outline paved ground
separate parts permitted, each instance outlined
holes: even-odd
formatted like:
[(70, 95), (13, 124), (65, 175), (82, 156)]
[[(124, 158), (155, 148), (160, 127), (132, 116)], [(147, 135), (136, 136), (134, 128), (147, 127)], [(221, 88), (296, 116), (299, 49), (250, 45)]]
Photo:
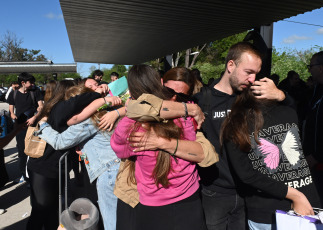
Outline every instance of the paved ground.
[[(8, 211), (0, 216), (0, 229), (13, 230), (17, 230), (24, 229), (31, 209), (29, 197), (30, 191), (25, 184), (19, 186), (12, 181), (19, 178), (18, 161), (18, 155), (16, 147), (15, 137), (4, 149), (6, 168), (9, 175), (10, 181), (4, 187), (0, 188), (0, 208), (3, 209), (3, 208)], [(8, 104), (0, 102), (0, 110), (4, 109), (8, 110)]]
[[(4, 229), (9, 230), (24, 230), (30, 214), (31, 209), (29, 195), (30, 197), (30, 191), (25, 184), (18, 185), (12, 181), (20, 177), (19, 173), (18, 164), (18, 155), (16, 147), (16, 142), (15, 137), (4, 149), (6, 168), (9, 175), (9, 181), (4, 187), (0, 188), (0, 209), (5, 209), (8, 211), (0, 216), (0, 230)], [(96, 187), (95, 184), (89, 184), (89, 180), (86, 171), (83, 177), (80, 177), (80, 181), (85, 185), (83, 186), (76, 185), (76, 183), (73, 172), (71, 172), (70, 177), (68, 189), (68, 201), (69, 205), (74, 199), (81, 197), (85, 197), (90, 199), (93, 203), (97, 205)], [(0, 102), (0, 110), (5, 109), (9, 111), (9, 107), (7, 103)], [(102, 229), (104, 227), (100, 221), (99, 229)]]

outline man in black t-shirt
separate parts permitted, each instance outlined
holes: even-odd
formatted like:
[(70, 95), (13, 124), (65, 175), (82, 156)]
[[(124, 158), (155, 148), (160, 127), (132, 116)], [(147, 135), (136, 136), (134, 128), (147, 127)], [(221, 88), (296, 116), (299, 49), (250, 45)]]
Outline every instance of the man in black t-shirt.
[(107, 82), (103, 81), (102, 80), (104, 73), (100, 70), (95, 70), (92, 75), (92, 80), (93, 78), (96, 82), (97, 80), (98, 85), (104, 84), (108, 84)]
[[(27, 125), (33, 125), (37, 116), (36, 112), (38, 107), (38, 110), (42, 108), (43, 104), (42, 100), (43, 100), (42, 96), (39, 91), (31, 91), (35, 81), (35, 77), (28, 73), (24, 72), (18, 76), (19, 89), (11, 92), (7, 100), (11, 117), (15, 121), (20, 117), (27, 117)], [(19, 169), (23, 177), (21, 178), (19, 182), (23, 182), (26, 178), (26, 163), (27, 157), (24, 152), (25, 145), (24, 141), (27, 129), (23, 129), (22, 131), (18, 133), (16, 137), (18, 153), (19, 161)], [(14, 113), (14, 109), (16, 110)]]
[(202, 201), (208, 230), (233, 230), (237, 229), (241, 230), (245, 229), (246, 223), (244, 200), (237, 190), (236, 180), (233, 175), (231, 167), (228, 161), (225, 149), (221, 149), (220, 138), (221, 127), (232, 106), (236, 99), (236, 95), (243, 91), (245, 88), (250, 87), (257, 98), (262, 99), (272, 99), (280, 102), (286, 100), (286, 96), (281, 90), (277, 89), (274, 83), (270, 79), (266, 78), (256, 81), (256, 76), (260, 71), (262, 63), (261, 55), (252, 44), (245, 42), (240, 42), (230, 47), (226, 58), (225, 71), (220, 81), (215, 81), (206, 89), (195, 95), (198, 104), (207, 115), (202, 128), (205, 136), (214, 146), (219, 155), (219, 161), (214, 165), (207, 168), (200, 168), (199, 173), (201, 178), (202, 190)]

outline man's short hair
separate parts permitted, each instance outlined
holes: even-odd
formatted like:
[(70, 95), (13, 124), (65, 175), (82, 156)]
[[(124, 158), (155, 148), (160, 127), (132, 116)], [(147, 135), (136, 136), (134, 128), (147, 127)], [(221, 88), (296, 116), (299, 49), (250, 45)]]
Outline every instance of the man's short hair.
[(18, 81), (12, 81), (11, 83), (11, 87), (13, 85), (19, 84)]
[(95, 70), (92, 75), (93, 80), (95, 77), (96, 76), (103, 76), (104, 75), (103, 71), (99, 70)]
[(117, 76), (115, 77), (119, 78), (119, 74), (117, 72), (113, 72), (110, 74), (110, 78), (112, 76)]
[(312, 57), (312, 59), (315, 58), (317, 63), (314, 64), (319, 64), (323, 65), (323, 51), (319, 51), (321, 52), (315, 53)]
[(240, 42), (231, 46), (228, 52), (225, 63), (225, 66), (227, 66), (227, 63), (231, 60), (233, 60), (237, 66), (241, 61), (241, 57), (243, 53), (250, 53), (255, 55), (262, 59), (262, 55), (254, 45), (248, 42)]
[(20, 83), (23, 81), (26, 83), (28, 81), (32, 83), (36, 82), (35, 81), (35, 80), (34, 76), (26, 72), (22, 72), (18, 77), (18, 83), (21, 87), (22, 84)]

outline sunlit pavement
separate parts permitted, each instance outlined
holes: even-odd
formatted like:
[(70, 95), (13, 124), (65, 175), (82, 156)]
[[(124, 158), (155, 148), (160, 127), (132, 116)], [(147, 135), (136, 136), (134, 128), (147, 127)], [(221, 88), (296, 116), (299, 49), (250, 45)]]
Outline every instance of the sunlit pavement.
[[(30, 195), (30, 191), (27, 187), (25, 183), (19, 185), (13, 182), (15, 179), (19, 178), (18, 159), (18, 155), (16, 147), (16, 142), (15, 137), (4, 149), (6, 167), (9, 177), (9, 181), (4, 187), (0, 188), (0, 209), (6, 209), (6, 212), (0, 216), (0, 229), (12, 230), (16, 230), (25, 229), (26, 224), (31, 210), (29, 195)], [(0, 110), (4, 109), (8, 110), (8, 104), (6, 103), (0, 102)]]

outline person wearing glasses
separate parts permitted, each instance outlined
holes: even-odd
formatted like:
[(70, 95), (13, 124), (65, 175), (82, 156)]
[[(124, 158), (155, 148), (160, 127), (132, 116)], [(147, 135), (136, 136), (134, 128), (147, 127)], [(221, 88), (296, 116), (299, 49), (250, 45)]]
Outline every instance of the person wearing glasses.
[(322, 101), (323, 97), (323, 51), (320, 51), (312, 56), (310, 63), (307, 67), (313, 78), (314, 85), (314, 89), (313, 94), (308, 104), (307, 109), (304, 128), (303, 137), (303, 144), (304, 152), (307, 157), (307, 160), (312, 172), (313, 179), (315, 183), (319, 193), (321, 200), (321, 205), (322, 207), (323, 193), (323, 128), (323, 105)]

